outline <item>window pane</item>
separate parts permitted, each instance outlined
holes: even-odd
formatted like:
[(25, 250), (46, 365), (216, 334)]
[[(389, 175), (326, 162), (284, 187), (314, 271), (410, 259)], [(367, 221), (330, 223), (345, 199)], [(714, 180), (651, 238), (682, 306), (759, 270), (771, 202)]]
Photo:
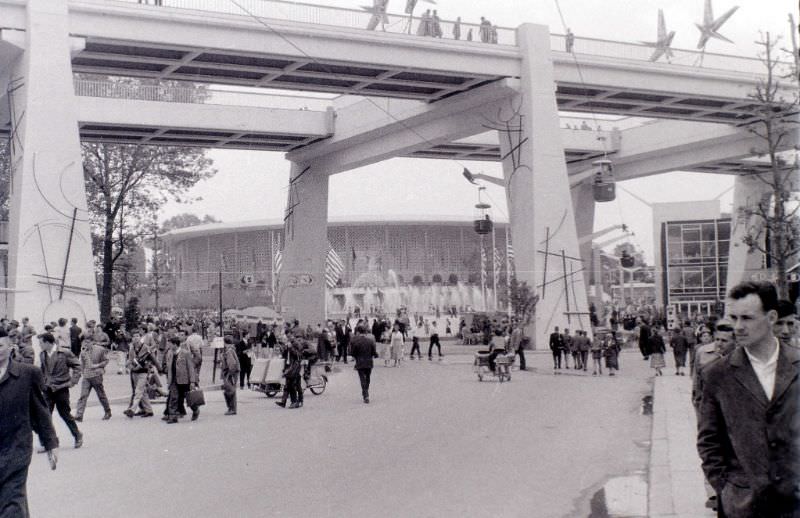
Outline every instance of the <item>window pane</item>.
[(700, 232), (699, 228), (684, 228), (682, 235), (684, 241), (700, 241)]
[(682, 273), (680, 268), (668, 268), (668, 276), (669, 286), (671, 290), (676, 290), (682, 288)]
[(689, 260), (696, 259), (700, 258), (700, 242), (684, 242), (683, 249), (683, 255), (685, 259)]
[(719, 244), (719, 255), (721, 260), (726, 261), (728, 260), (729, 250), (729, 246), (730, 242), (726, 240), (727, 241), (720, 241)]
[(716, 267), (703, 267), (703, 283), (704, 287), (709, 288), (717, 288), (717, 282)]
[(731, 223), (728, 221), (718, 222), (718, 239), (722, 240), (725, 239), (730, 239), (730, 229)]
[(671, 224), (667, 225), (667, 234), (669, 238), (676, 238), (680, 239), (681, 235), (681, 229), (680, 225), (674, 224)]
[(715, 238), (715, 223), (707, 223), (702, 225), (702, 239), (705, 241), (713, 241)]
[(702, 275), (700, 270), (684, 270), (683, 274), (684, 286), (687, 288), (698, 288), (702, 287)]
[(702, 256), (705, 258), (712, 258), (716, 256), (716, 243), (712, 241), (710, 242), (703, 242), (701, 246)]

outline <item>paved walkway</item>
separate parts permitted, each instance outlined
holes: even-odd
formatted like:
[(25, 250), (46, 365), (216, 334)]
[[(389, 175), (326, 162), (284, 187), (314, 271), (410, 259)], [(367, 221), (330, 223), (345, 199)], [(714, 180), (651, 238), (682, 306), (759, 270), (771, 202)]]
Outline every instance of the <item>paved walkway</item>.
[(696, 418), (690, 397), (691, 393), (691, 377), (687, 376), (682, 377), (666, 375), (655, 379), (654, 388), (653, 420), (649, 469), (648, 514), (651, 518), (697, 518), (712, 517), (716, 514), (705, 507), (706, 496), (703, 476), (696, 448)]

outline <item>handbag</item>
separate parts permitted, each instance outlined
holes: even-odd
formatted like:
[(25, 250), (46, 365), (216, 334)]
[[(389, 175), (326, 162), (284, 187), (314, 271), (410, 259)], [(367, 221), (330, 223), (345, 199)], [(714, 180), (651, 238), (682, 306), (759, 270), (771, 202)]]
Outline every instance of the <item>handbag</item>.
[(197, 407), (205, 405), (205, 401), (204, 394), (203, 390), (198, 388), (189, 391), (186, 395), (186, 401), (188, 406), (193, 407)]

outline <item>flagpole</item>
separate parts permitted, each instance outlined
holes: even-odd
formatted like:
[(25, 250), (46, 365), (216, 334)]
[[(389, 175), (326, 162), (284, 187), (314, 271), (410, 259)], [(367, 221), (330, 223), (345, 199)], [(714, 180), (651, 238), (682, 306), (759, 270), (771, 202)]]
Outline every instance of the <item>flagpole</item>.
[(498, 305), (497, 296), (498, 266), (496, 247), (496, 234), (495, 225), (492, 225), (492, 259), (493, 275), (492, 279), (493, 285), (493, 304), (494, 310), (496, 313), (498, 309)]
[(511, 277), (510, 247), (510, 232), (509, 234), (510, 220), (505, 229), (506, 259), (506, 273), (507, 295), (507, 311), (510, 322), (512, 316), (511, 293), (510, 283)]
[(488, 308), (486, 302), (486, 278), (485, 259), (484, 236), (480, 234), (480, 264), (481, 270), (480, 274), (481, 280), (481, 290), (483, 302), (483, 308), (485, 312)]
[(270, 256), (271, 266), (270, 270), (271, 274), (271, 282), (272, 304), (274, 310), (276, 305), (275, 280), (275, 257), (274, 244), (275, 238), (274, 231), (270, 231)]

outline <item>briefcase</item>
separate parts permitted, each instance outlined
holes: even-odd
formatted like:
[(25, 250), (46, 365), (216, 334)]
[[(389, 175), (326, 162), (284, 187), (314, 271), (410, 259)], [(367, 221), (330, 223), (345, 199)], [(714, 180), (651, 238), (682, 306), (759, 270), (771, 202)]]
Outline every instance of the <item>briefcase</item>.
[(189, 407), (198, 407), (206, 404), (205, 403), (204, 392), (200, 389), (195, 389), (188, 392), (186, 396), (186, 402)]

